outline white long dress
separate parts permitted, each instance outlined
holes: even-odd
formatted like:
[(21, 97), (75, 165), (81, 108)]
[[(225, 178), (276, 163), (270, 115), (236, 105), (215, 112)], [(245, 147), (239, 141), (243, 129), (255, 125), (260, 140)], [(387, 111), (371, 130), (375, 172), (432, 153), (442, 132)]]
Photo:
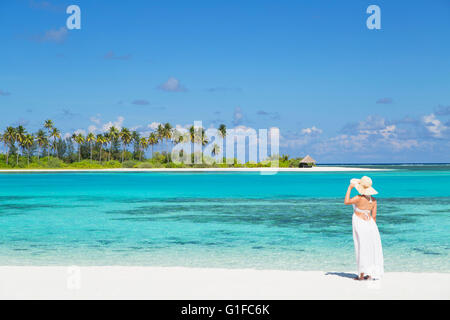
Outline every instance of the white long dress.
[(359, 217), (354, 213), (352, 219), (353, 235), (358, 272), (358, 277), (362, 272), (365, 275), (370, 275), (373, 279), (380, 279), (384, 272), (384, 264), (381, 240), (378, 228), (370, 214), (370, 210), (362, 210), (353, 205), (354, 211), (360, 212), (366, 215), (370, 219), (366, 220)]

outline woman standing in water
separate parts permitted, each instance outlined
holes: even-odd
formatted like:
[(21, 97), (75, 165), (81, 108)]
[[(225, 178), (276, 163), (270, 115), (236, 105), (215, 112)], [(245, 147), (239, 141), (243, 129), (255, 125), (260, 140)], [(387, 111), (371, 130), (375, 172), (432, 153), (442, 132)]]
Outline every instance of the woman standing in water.
[[(384, 274), (382, 246), (378, 228), (376, 224), (377, 206), (377, 200), (372, 196), (378, 193), (372, 186), (372, 181), (369, 177), (365, 176), (360, 179), (352, 179), (349, 186), (345, 197), (344, 204), (349, 205), (353, 205), (353, 215), (352, 219), (353, 235), (358, 271), (358, 275), (355, 280), (379, 279)], [(360, 194), (350, 199), (350, 192), (354, 187)]]

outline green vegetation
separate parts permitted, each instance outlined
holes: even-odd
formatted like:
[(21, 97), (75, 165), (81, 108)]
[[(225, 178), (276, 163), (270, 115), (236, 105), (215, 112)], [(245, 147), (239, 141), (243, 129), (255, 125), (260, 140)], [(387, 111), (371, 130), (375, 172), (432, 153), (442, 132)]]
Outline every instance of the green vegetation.
[[(223, 163), (217, 163), (216, 157), (221, 151), (221, 146), (213, 144), (210, 155), (205, 155), (200, 152), (190, 154), (191, 163), (200, 162), (195, 164), (180, 164), (172, 161), (170, 152), (169, 143), (176, 145), (182, 143), (199, 144), (203, 148), (210, 142), (203, 128), (196, 128), (192, 126), (186, 133), (182, 133), (172, 127), (170, 123), (160, 124), (157, 129), (146, 137), (141, 136), (138, 132), (123, 128), (119, 130), (112, 125), (106, 133), (94, 135), (92, 132), (85, 136), (80, 133), (75, 133), (62, 139), (60, 131), (54, 126), (53, 120), (46, 120), (43, 128), (32, 134), (27, 132), (23, 126), (14, 127), (8, 126), (0, 136), (0, 141), (4, 147), (3, 151), (0, 155), (0, 169), (18, 169), (22, 168), (37, 169), (53, 168), (58, 169), (91, 169), (114, 168), (198, 168), (217, 167), (221, 168), (234, 167), (270, 167), (270, 159), (256, 163), (241, 163), (236, 159), (222, 159)], [(279, 167), (298, 167), (302, 158), (291, 159), (286, 154), (279, 158)], [(226, 125), (220, 125), (218, 130), (221, 137), (225, 138), (227, 134)], [(146, 152), (151, 146), (151, 157), (146, 158)], [(153, 150), (159, 147), (159, 151)], [(184, 156), (180, 151), (180, 157)]]

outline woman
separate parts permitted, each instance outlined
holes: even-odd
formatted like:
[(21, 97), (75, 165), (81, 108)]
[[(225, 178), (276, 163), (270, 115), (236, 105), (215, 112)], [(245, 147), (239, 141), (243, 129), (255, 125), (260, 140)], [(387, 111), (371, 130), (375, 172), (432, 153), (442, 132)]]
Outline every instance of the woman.
[[(352, 219), (353, 235), (358, 271), (358, 276), (354, 280), (364, 280), (380, 278), (384, 273), (382, 246), (378, 228), (376, 224), (377, 206), (377, 200), (371, 196), (378, 193), (372, 186), (372, 181), (369, 177), (365, 176), (360, 179), (352, 179), (349, 186), (345, 197), (344, 204), (349, 205), (353, 205), (353, 209), (354, 213)], [(354, 187), (360, 194), (350, 199), (350, 194)]]

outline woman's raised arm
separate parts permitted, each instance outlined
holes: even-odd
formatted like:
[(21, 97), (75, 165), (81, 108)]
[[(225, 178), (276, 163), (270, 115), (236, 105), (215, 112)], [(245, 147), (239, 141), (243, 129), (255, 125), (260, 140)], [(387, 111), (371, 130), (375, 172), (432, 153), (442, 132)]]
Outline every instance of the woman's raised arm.
[(354, 185), (350, 184), (347, 190), (347, 192), (344, 200), (344, 204), (347, 205), (356, 204), (358, 199), (358, 197), (356, 196), (350, 199), (351, 190), (354, 188)]

